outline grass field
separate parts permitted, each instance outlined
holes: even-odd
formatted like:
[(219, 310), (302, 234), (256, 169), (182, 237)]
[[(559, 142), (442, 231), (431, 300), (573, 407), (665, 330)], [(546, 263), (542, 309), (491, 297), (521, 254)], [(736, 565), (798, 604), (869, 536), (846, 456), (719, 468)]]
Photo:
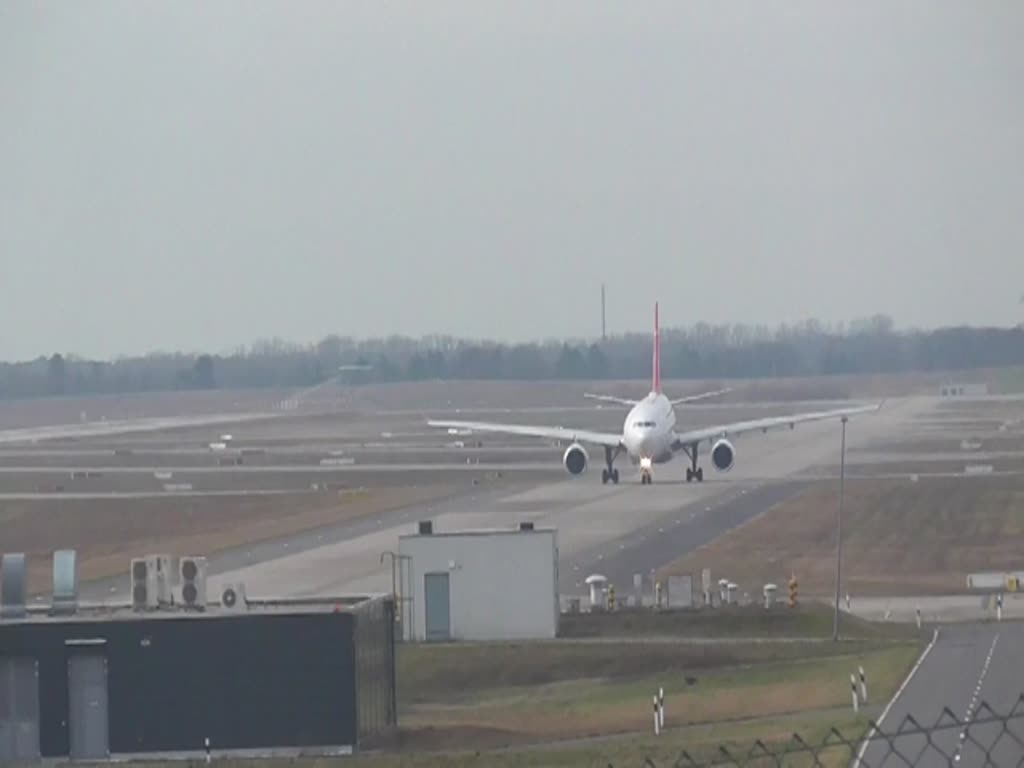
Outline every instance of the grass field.
[[(1020, 538), (1024, 532), (1024, 477), (990, 477), (986, 478), (921, 478), (916, 484), (907, 480), (847, 481), (844, 505), (843, 590), (853, 595), (935, 594), (965, 592), (967, 572), (1021, 567)], [(827, 595), (834, 589), (835, 521), (838, 502), (838, 481), (816, 485), (661, 570), (662, 579), (671, 573), (699, 573), (703, 567), (713, 568), (713, 578), (726, 577), (754, 593), (769, 580), (783, 586), (792, 574), (797, 575), (802, 595)]]
[(3, 552), (26, 552), (29, 562), (29, 591), (36, 594), (48, 591), (51, 586), (52, 551), (70, 546), (78, 551), (79, 577), (83, 582), (128, 573), (129, 558), (157, 551), (174, 555), (207, 555), (448, 496), (456, 491), (449, 485), (411, 487), (377, 488), (370, 491), (275, 496), (205, 497), (75, 500), (56, 499), (0, 502), (0, 528), (3, 532)]
[[(818, 765), (837, 768), (848, 765), (856, 749), (846, 745), (822, 747), (835, 742), (834, 728), (853, 746), (869, 725), (867, 715), (855, 716), (846, 708), (763, 718), (747, 721), (685, 727), (671, 725), (666, 702), (666, 731), (658, 737), (641, 733), (509, 749), (481, 750), (468, 745), (462, 750), (377, 753), (338, 758), (217, 759), (218, 768), (429, 768), (634, 768), (668, 768), (688, 762), (677, 763), (684, 751), (695, 762), (722, 758), (721, 747), (727, 748), (732, 754), (746, 756), (758, 740), (768, 748), (777, 752), (800, 747), (791, 737), (797, 732), (802, 740), (816, 749)], [(153, 760), (142, 763), (121, 763), (128, 768), (181, 768), (185, 763)], [(800, 766), (813, 764), (802, 754), (789, 754), (784, 761), (786, 766)]]
[[(661, 768), (688, 764), (683, 752), (693, 761), (722, 759), (721, 747), (727, 748), (732, 754), (747, 756), (757, 741), (776, 751), (794, 747), (793, 734), (798, 732), (803, 740), (817, 748), (826, 743), (834, 743), (833, 727), (853, 744), (868, 728), (868, 718), (855, 716), (848, 710), (830, 710), (795, 715), (760, 718), (755, 720), (685, 727), (672, 726), (667, 718), (665, 732), (658, 737), (645, 734), (620, 735), (607, 738), (544, 745), (528, 749), (482, 751), (472, 750), (453, 752), (391, 755), (386, 754), (355, 758), (346, 763), (361, 768), (478, 768), (600, 768), (634, 766)], [(855, 749), (845, 746), (818, 750), (818, 765), (839, 767), (848, 765)], [(786, 765), (810, 765), (811, 761), (799, 755), (786, 758)], [(328, 761), (310, 761), (307, 768), (322, 768)]]
[(489, 749), (642, 732), (649, 726), (651, 694), (664, 687), (671, 727), (736, 721), (842, 707), (849, 698), (849, 675), (862, 665), (877, 696), (887, 698), (906, 674), (920, 650), (917, 642), (840, 644), (824, 643), (743, 643), (727, 648), (711, 644), (590, 643), (566, 641), (537, 646), (497, 644), (404, 649), (400, 661), (401, 743), (406, 749), (465, 748)]

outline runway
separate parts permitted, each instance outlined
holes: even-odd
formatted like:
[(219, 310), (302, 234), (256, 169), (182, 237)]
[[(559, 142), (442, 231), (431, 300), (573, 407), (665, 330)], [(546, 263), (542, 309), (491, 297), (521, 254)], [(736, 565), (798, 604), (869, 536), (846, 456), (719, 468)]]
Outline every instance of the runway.
[(159, 417), (89, 422), (26, 428), (0, 430), (0, 444), (32, 443), (42, 441), (75, 438), (111, 436), (204, 426), (209, 426), (249, 422), (277, 417), (276, 413), (217, 414), (189, 417)]
[[(582, 477), (570, 479), (556, 462), (559, 480), (514, 493), (473, 489), (448, 502), (418, 506), (365, 520), (211, 557), (210, 589), (216, 591), (226, 582), (244, 582), (249, 595), (317, 596), (391, 591), (391, 565), (381, 562), (382, 552), (397, 551), (399, 535), (415, 532), (417, 519), (432, 519), (436, 530), (510, 528), (528, 520), (538, 527), (557, 527), (562, 591), (577, 595), (585, 591), (576, 587), (580, 572), (603, 569), (632, 583), (632, 573), (656, 569), (759, 513), (796, 490), (798, 485), (778, 482), (807, 467), (839, 463), (839, 424), (822, 422), (763, 436), (759, 435), (737, 440), (737, 464), (727, 476), (710, 473), (707, 482), (688, 484), (680, 480), (686, 464), (679, 461), (656, 467), (654, 485), (642, 487), (634, 478), (635, 470), (624, 464), (621, 485), (601, 485), (596, 464)], [(847, 445), (852, 447), (908, 427), (914, 418), (931, 407), (932, 401), (909, 399), (891, 403), (878, 413), (850, 420)], [(105, 585), (108, 593), (126, 595), (126, 579)]]
[[(851, 596), (850, 613), (868, 620), (883, 621), (914, 622), (918, 611), (920, 610), (922, 621), (928, 623), (973, 622), (996, 619), (997, 615), (995, 596), (978, 594), (905, 596), (893, 597), (865, 597)], [(1003, 597), (1003, 618), (1009, 620), (1024, 619), (1024, 593), (1005, 593)]]
[[(873, 738), (864, 750), (862, 757), (864, 768), (876, 768), (912, 765), (928, 768), (932, 766), (1015, 766), (1024, 758), (1024, 715), (1005, 724), (983, 722), (990, 714), (986, 706), (1004, 717), (1013, 710), (1024, 691), (1024, 664), (1020, 664), (1020, 651), (1024, 637), (1024, 623), (1005, 622), (945, 627), (940, 628), (937, 639), (902, 691), (898, 693), (879, 723), (882, 733), (892, 735), (900, 731), (918, 727), (928, 730), (945, 723), (927, 735), (917, 734), (894, 737), (891, 743)], [(978, 724), (965, 730), (954, 724), (977, 718)]]

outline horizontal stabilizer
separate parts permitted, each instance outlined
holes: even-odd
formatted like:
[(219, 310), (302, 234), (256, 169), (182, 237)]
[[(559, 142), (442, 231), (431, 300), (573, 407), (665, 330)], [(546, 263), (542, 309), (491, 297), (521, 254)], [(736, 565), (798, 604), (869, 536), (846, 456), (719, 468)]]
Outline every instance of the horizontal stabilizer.
[(728, 393), (732, 391), (731, 387), (711, 392), (706, 392), (674, 399), (670, 401), (672, 405), (677, 405), (706, 399)]
[(610, 395), (604, 395), (588, 393), (584, 393), (583, 397), (589, 399), (613, 403), (630, 407), (636, 405), (639, 401), (631, 399), (617, 397)]

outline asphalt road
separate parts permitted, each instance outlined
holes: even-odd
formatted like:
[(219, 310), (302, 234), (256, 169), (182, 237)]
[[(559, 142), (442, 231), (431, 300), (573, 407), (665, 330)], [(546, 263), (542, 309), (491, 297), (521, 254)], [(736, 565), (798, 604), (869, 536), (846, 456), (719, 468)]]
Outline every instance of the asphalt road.
[[(888, 737), (874, 736), (863, 751), (862, 764), (865, 768), (920, 766), (1019, 766), (1024, 758), (1024, 702), (1018, 703), (1024, 692), (1024, 664), (1020, 658), (1024, 644), (1024, 623), (1012, 622), (990, 623), (941, 627), (936, 639), (906, 684), (880, 718), (879, 727)], [(996, 715), (1002, 718), (1015, 711), (1017, 716), (1007, 721), (996, 721)]]

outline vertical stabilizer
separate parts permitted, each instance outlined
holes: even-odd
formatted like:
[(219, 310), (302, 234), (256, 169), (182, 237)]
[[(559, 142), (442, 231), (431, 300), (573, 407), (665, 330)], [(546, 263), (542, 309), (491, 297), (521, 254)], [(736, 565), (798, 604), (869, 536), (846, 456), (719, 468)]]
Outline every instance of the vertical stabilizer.
[(653, 351), (652, 372), (652, 392), (657, 393), (661, 393), (660, 368), (660, 334), (658, 310), (658, 302), (655, 303), (654, 324)]

